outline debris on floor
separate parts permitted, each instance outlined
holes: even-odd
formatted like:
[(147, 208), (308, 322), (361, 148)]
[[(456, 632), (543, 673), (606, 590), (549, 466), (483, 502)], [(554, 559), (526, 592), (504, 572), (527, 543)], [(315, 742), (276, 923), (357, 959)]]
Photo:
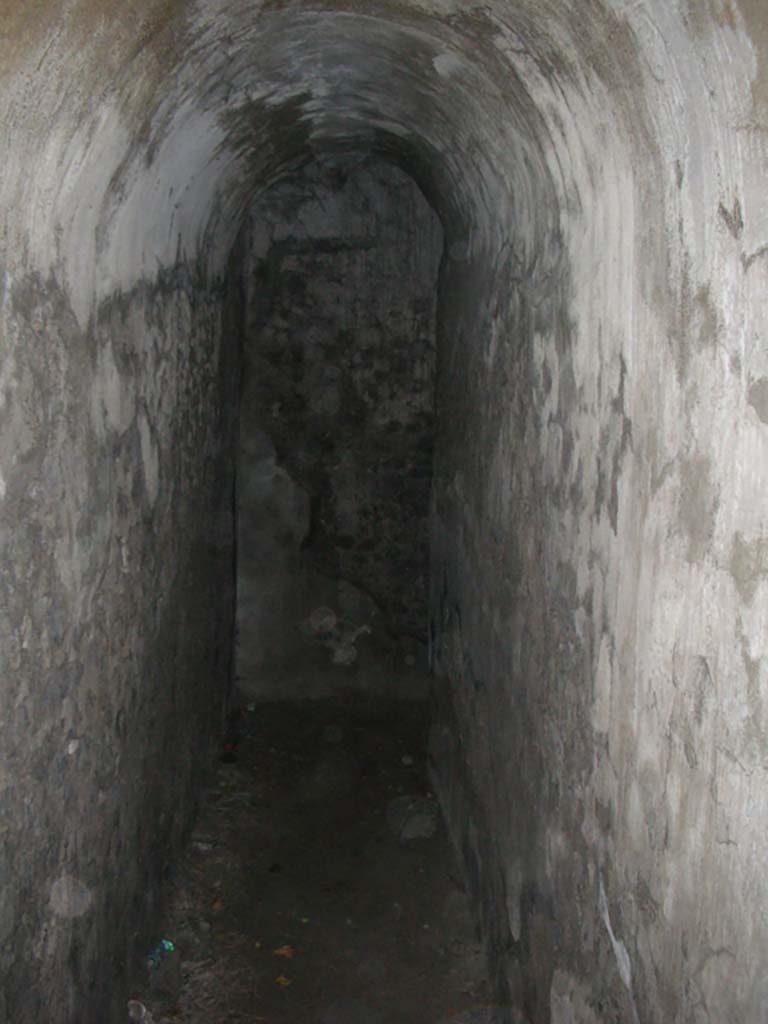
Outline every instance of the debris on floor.
[(394, 798), (387, 806), (387, 821), (392, 831), (402, 843), (418, 839), (427, 839), (432, 837), (437, 830), (438, 818), (438, 807), (434, 798), (426, 797), (417, 797), (407, 795)]
[(216, 778), (205, 796), (189, 846), (166, 898), (167, 909), (157, 946), (147, 958), (143, 990), (134, 992), (127, 1019), (152, 1024), (449, 1024), (502, 1023), (502, 1016), (493, 1016), (484, 979), (484, 959), (437, 806), (424, 773), (427, 718), (422, 703), (355, 696), (297, 703), (250, 704), (237, 715), (237, 732), (220, 761)]

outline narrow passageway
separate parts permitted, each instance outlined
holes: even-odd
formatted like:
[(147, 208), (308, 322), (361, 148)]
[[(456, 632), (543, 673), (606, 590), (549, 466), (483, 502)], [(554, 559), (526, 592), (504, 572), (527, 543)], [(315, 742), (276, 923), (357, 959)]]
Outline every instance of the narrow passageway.
[[(768, 814), (768, 223), (766, 215), (768, 19), (764, 0), (6, 0), (0, 37), (0, 889), (0, 1024), (124, 1024), (129, 991), (151, 1002), (181, 960), (161, 1016), (264, 1017), (413, 1015), (422, 964), (430, 1014), (472, 1013), (463, 988), (476, 960), (472, 941), (444, 955), (439, 922), (466, 940), (446, 866), (452, 849), (481, 937), (493, 999), (516, 1024), (764, 1024), (768, 1018), (768, 892), (762, 858)], [(391, 799), (425, 795), (432, 785), (447, 833), (400, 844), (386, 818)], [(222, 734), (233, 707), (242, 710), (236, 760), (221, 763)], [(415, 731), (426, 672), (431, 672), (428, 758)], [(159, 961), (151, 986), (142, 965), (149, 953)]]
[(174, 951), (160, 951), (136, 977), (133, 1018), (156, 1024), (405, 1024), (502, 1024), (502, 1014), (491, 1015), (483, 952), (455, 856), (442, 825), (426, 771), (427, 706), (421, 701), (362, 696), (339, 668), (330, 673), (341, 696), (302, 703), (270, 702), (239, 707), (229, 734), (229, 742), (194, 829), (190, 847), (166, 893), (167, 909), (158, 938), (173, 941)]
[(411, 178), (391, 163), (370, 157), (313, 162), (289, 174), (256, 199), (241, 234), (239, 274), (244, 302), (237, 491), (237, 614), (236, 681), (224, 751), (175, 881), (166, 888), (163, 937), (138, 975), (132, 1012), (136, 1020), (212, 1024), (240, 1021), (303, 1024), (404, 1024), (490, 1018), (484, 953), (456, 857), (427, 774), (430, 678), (427, 673), (428, 528), (434, 435), (435, 316), (443, 235), (438, 219)]

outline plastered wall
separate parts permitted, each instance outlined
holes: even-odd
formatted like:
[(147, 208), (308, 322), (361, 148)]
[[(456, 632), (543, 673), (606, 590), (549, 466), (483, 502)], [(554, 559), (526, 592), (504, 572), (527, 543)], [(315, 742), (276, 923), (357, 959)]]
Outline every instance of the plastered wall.
[(194, 775), (225, 656), (227, 558), (223, 508), (232, 509), (230, 442), (233, 369), (219, 366), (238, 334), (222, 290), (232, 246), (258, 193), (318, 155), (378, 155), (412, 176), (443, 221), (447, 254), (438, 307), (436, 459), (432, 509), (432, 659), (437, 674), (434, 774), (482, 919), (499, 992), (528, 1021), (765, 1021), (766, 903), (762, 862), (766, 818), (766, 287), (766, 18), (761, 0), (542, 0), (317, 2), (45, 0), (5, 4), (0, 49), (0, 113), (6, 157), (0, 170), (1, 522), (4, 601), (1, 744), (5, 878), (0, 915), (6, 1017), (38, 1021), (43, 1003), (55, 1021), (105, 1020), (118, 997), (126, 936), (138, 934), (147, 879), (159, 874)]
[(9, 1021), (123, 1020), (124, 986), (152, 927), (159, 884), (169, 871), (193, 812), (196, 793), (216, 753), (229, 676), (233, 624), (231, 415), (224, 403), (234, 395), (220, 301), (182, 271), (102, 306), (82, 332), (55, 281), (21, 280), (9, 285), (3, 311), (5, 437), (15, 443), (4, 451), (2, 511), (2, 713), (0, 720), (2, 827), (0, 1018)]

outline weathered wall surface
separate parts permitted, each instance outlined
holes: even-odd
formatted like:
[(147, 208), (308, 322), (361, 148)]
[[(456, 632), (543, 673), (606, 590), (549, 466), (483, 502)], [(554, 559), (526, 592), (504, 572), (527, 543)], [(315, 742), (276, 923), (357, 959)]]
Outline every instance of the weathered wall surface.
[(2, 496), (0, 527), (2, 550), (2, 685), (0, 727), (2, 815), (0, 854), (4, 883), (0, 892), (0, 1019), (14, 1022), (123, 1020), (125, 973), (148, 936), (159, 882), (173, 861), (216, 746), (228, 679), (232, 632), (232, 451), (223, 372), (232, 357), (223, 350), (221, 300), (181, 271), (101, 307), (85, 332), (79, 327), (55, 279), (14, 281), (4, 295), (1, 331), (4, 359), (3, 406)]
[[(551, 79), (534, 90), (560, 154), (552, 172), (560, 224), (548, 242), (527, 232), (470, 277), (455, 267), (441, 283), (442, 353), (434, 508), (435, 667), (451, 681), (433, 733), (435, 772), (483, 912), (500, 990), (533, 1021), (766, 1021), (768, 1001), (763, 969), (768, 953), (761, 866), (754, 858), (766, 812), (766, 510), (768, 439), (761, 397), (765, 372), (765, 209), (757, 179), (765, 170), (765, 109), (754, 62), (766, 40), (733, 4), (685, 11), (647, 3), (620, 22), (586, 24), (557, 50), (573, 63), (555, 76), (568, 84), (569, 115), (557, 116)], [(540, 257), (529, 264), (516, 254), (528, 244)]]
[[(336, 615), (338, 640), (330, 654), (343, 664), (359, 646), (405, 634), (426, 640), (429, 496), (432, 456), (436, 283), (443, 242), (439, 223), (411, 179), (390, 164), (369, 160), (361, 164), (313, 164), (262, 196), (249, 214), (249, 248), (244, 268), (247, 302), (239, 473), (238, 617), (238, 674), (241, 685), (253, 693), (286, 685), (280, 674), (329, 638), (309, 625), (313, 610), (326, 606)], [(341, 634), (364, 627), (373, 631), (344, 646)]]
[[(0, 171), (3, 431), (0, 446), (7, 597), (3, 635), (3, 855), (19, 885), (1, 897), (6, 1014), (38, 1021), (37, 999), (55, 1021), (109, 1019), (99, 987), (118, 977), (115, 920), (137, 928), (144, 870), (159, 870), (173, 799), (146, 784), (190, 751), (170, 743), (173, 728), (190, 737), (204, 687), (198, 669), (185, 674), (186, 695), (161, 672), (174, 656), (181, 670), (215, 648), (215, 624), (200, 611), (217, 550), (202, 543), (228, 490), (215, 445), (225, 442), (212, 375), (219, 322), (203, 289), (191, 317), (170, 272), (184, 267), (195, 287), (225, 271), (228, 253), (256, 194), (312, 157), (378, 153), (412, 175), (443, 220), (448, 256), (439, 309), (437, 471), (433, 508), (433, 649), (441, 722), (435, 729), (436, 777), (482, 913), (500, 989), (530, 1021), (766, 1021), (767, 903), (761, 859), (766, 823), (766, 619), (768, 576), (766, 354), (766, 19), (762, 0), (426, 0), (279, 4), (255, 0), (47, 0), (5, 4), (0, 49), (0, 111), (6, 156)], [(180, 345), (173, 379), (158, 376), (166, 338)], [(68, 791), (52, 782), (81, 764)], [(127, 770), (108, 767), (117, 749)], [(191, 638), (201, 622), (211, 642)]]

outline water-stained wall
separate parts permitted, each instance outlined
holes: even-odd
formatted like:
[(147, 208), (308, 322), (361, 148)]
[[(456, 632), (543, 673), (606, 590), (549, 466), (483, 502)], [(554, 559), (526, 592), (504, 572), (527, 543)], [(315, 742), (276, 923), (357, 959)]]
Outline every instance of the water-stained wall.
[(13, 882), (0, 897), (4, 1014), (14, 1021), (107, 1021), (125, 990), (123, 952), (140, 931), (149, 884), (173, 855), (198, 768), (206, 759), (225, 673), (231, 562), (233, 368), (220, 368), (239, 340), (221, 288), (233, 245), (257, 196), (314, 159), (386, 158), (415, 180), (443, 223), (447, 256), (439, 287), (430, 636), (435, 682), (434, 774), (481, 918), (500, 995), (528, 1022), (765, 1021), (768, 904), (761, 856), (766, 826), (767, 401), (766, 22), (763, 0), (369, 0), (277, 3), (265, 0), (45, 0), (28, 4), (6, 3), (0, 40), (0, 116), (5, 150), (0, 179), (2, 641), (2, 866)]
[[(733, 56), (755, 22), (729, 5), (718, 24), (691, 10), (681, 23), (669, 9), (615, 23), (605, 35), (580, 34), (564, 52), (600, 65), (604, 91), (570, 96), (571, 116), (554, 126), (570, 157), (552, 168), (559, 228), (546, 239), (516, 223), (494, 259), (468, 269), (450, 263), (441, 285), (433, 546), (434, 667), (450, 684), (437, 692), (437, 720), (432, 731), (433, 768), (483, 919), (499, 991), (531, 1022), (765, 1020), (768, 1007), (763, 971), (768, 935), (754, 908), (762, 885), (746, 851), (760, 842), (752, 827), (765, 813), (762, 783), (766, 767), (765, 506), (768, 439), (760, 398), (767, 354), (762, 338), (765, 216), (755, 169), (765, 165), (757, 127), (766, 110), (759, 82), (744, 88), (713, 55), (718, 45)], [(636, 42), (664, 38), (673, 55), (690, 31), (701, 56), (687, 63), (652, 48), (634, 52)], [(540, 109), (552, 109), (551, 82), (541, 82)], [(600, 56), (608, 45), (622, 58), (611, 71)]]
[[(182, 268), (101, 306), (83, 331), (55, 279), (7, 278), (2, 320), (4, 351), (4, 430), (16, 443), (2, 454), (2, 714), (0, 724), (2, 817), (0, 914), (2, 942), (0, 1018), (10, 1021), (122, 1020), (124, 977), (151, 934), (158, 888), (191, 821), (196, 795), (215, 755), (229, 680), (233, 627), (233, 417), (238, 349), (225, 329), (237, 325), (240, 315), (224, 316), (222, 298)], [(115, 966), (101, 974), (92, 966), (105, 960)]]

